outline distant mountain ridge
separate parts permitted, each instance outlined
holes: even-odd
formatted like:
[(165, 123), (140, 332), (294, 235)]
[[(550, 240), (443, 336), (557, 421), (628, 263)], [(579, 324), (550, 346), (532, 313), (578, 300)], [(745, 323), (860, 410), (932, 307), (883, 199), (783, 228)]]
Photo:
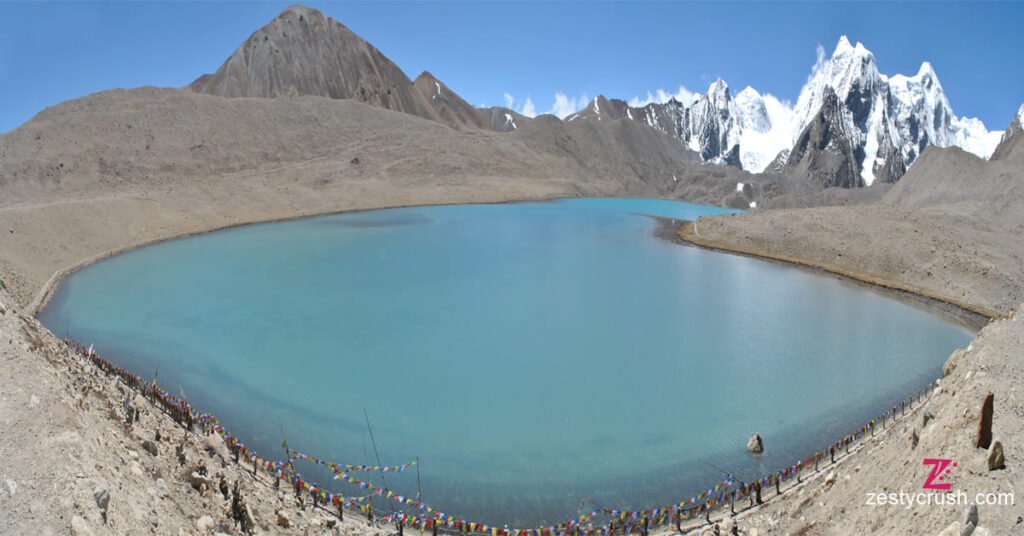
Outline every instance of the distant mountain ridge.
[[(787, 175), (820, 187), (861, 187), (877, 182), (895, 183), (929, 146), (958, 146), (985, 159), (992, 156), (1002, 132), (989, 132), (980, 120), (955, 116), (931, 63), (925, 62), (914, 76), (880, 74), (872, 52), (842, 36), (829, 59), (821, 55), (793, 107), (748, 86), (734, 96), (725, 80), (717, 80), (689, 103), (674, 99), (634, 107), (622, 100), (598, 96), (579, 111), (563, 118), (565, 122), (628, 120), (644, 124), (673, 137), (704, 162), (738, 167), (750, 172)], [(534, 120), (506, 107), (475, 108), (429, 72), (423, 71), (414, 82), (378, 50), (333, 18), (305, 6), (291, 6), (247, 39), (215, 73), (201, 76), (188, 87), (192, 91), (227, 97), (280, 97), (312, 95), (337, 99), (349, 99), (434, 120), (457, 129), (474, 129), (511, 132)]]
[[(734, 97), (725, 81), (717, 80), (690, 104), (674, 100), (635, 107), (614, 107), (614, 115), (604, 117), (621, 117), (642, 122), (676, 137), (687, 147), (699, 153), (705, 162), (736, 165), (752, 172), (802, 173), (812, 180), (823, 179), (822, 184), (869, 185), (875, 181), (896, 182), (929, 144), (941, 147), (957, 146), (988, 159), (999, 140), (1000, 132), (989, 132), (980, 120), (955, 116), (931, 63), (925, 61), (915, 76), (885, 76), (878, 71), (874, 55), (860, 43), (854, 45), (843, 35), (830, 58), (820, 58), (792, 110), (773, 97), (747, 87)], [(842, 166), (832, 158), (809, 157), (807, 152), (817, 146), (835, 152), (836, 136), (846, 137), (852, 151), (843, 157), (850, 161)], [(567, 120), (601, 118), (601, 96)], [(827, 176), (829, 170), (853, 169), (861, 179)], [(825, 110), (830, 93), (838, 99), (841, 109)], [(818, 135), (829, 135), (828, 139), (807, 140), (807, 129), (813, 126)], [(808, 165), (809, 160), (833, 162), (821, 170)], [(823, 116), (836, 124), (826, 129), (820, 124)], [(799, 142), (803, 146), (794, 160), (793, 154)]]

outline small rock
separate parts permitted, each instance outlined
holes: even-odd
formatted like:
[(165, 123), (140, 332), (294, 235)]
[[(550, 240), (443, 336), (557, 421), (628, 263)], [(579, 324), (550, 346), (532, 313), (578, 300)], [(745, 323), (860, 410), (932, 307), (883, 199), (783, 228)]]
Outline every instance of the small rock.
[(277, 513), (277, 525), (283, 528), (291, 528), (291, 522), (289, 517), (287, 513), (280, 509)]
[(831, 471), (826, 477), (824, 482), (826, 486), (830, 486), (834, 484), (835, 483), (837, 479), (837, 475), (835, 471)]
[(748, 441), (747, 446), (747, 450), (752, 453), (761, 453), (764, 451), (764, 447), (762, 438), (759, 433), (755, 433)]
[(93, 536), (93, 532), (85, 520), (80, 516), (76, 515), (72, 517), (71, 524), (71, 536)]
[(128, 450), (128, 455), (131, 460), (136, 460), (136, 462), (139, 458), (139, 455), (137, 451), (133, 450)]
[(142, 444), (143, 449), (145, 450), (153, 456), (156, 457), (159, 455), (159, 451), (158, 447), (156, 443), (150, 440), (145, 440)]
[(919, 434), (918, 434), (917, 430), (914, 430), (911, 435), (911, 439), (912, 449), (916, 448), (919, 442), (920, 438)]
[(971, 504), (964, 509), (959, 526), (959, 534), (962, 536), (970, 536), (974, 531), (978, 524), (978, 514), (977, 505)]
[(200, 489), (205, 486), (206, 489), (211, 489), (213, 485), (213, 479), (207, 476), (202, 475), (197, 472), (192, 472), (190, 476), (190, 485), (196, 490), (201, 492), (204, 490)]
[(923, 420), (922, 426), (927, 426), (929, 422), (935, 418), (934, 414), (931, 409), (930, 405), (926, 405), (922, 412), (922, 422)]
[(960, 536), (959, 525), (957, 522), (953, 522), (937, 534), (937, 536)]
[(991, 532), (988, 528), (979, 526), (974, 529), (970, 536), (992, 536)]
[(338, 520), (334, 518), (327, 518), (325, 526), (329, 529), (335, 529), (337, 526), (337, 522)]
[(107, 515), (110, 499), (109, 491), (102, 485), (98, 485), (93, 491), (97, 506), (100, 511), (103, 520), (105, 524), (107, 520)]
[(40, 398), (39, 397), (35, 395), (31, 395), (29, 403), (29, 407), (32, 408), (36, 407), (40, 402)]
[(5, 483), (8, 491), (11, 496), (14, 496), (17, 490), (17, 485), (16, 481), (9, 479), (5, 479)]
[(132, 461), (130, 467), (130, 472), (134, 475), (140, 477), (144, 475), (144, 471), (142, 467), (138, 461)]
[(205, 533), (212, 532), (215, 526), (215, 522), (212, 517), (208, 515), (205, 515), (197, 519), (195, 523), (196, 527), (200, 532)]
[(987, 466), (989, 471), (997, 470), (1005, 468), (1005, 458), (1002, 445), (1000, 440), (996, 439), (992, 443), (988, 450), (986, 459), (987, 461)]

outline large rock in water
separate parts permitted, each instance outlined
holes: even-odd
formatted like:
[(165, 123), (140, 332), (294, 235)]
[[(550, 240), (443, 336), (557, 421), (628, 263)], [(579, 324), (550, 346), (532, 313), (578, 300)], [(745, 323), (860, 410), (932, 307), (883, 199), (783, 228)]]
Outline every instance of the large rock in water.
[(352, 99), (384, 108), (438, 120), (436, 112), (400, 68), (374, 47), (342, 24), (314, 9), (295, 5), (287, 8), (271, 22), (251, 35), (214, 74), (203, 75), (188, 86), (192, 91), (226, 97), (290, 97), (310, 95), (338, 99)]
[(755, 433), (748, 441), (747, 446), (747, 450), (752, 453), (756, 453), (760, 454), (764, 451), (763, 441), (759, 433)]

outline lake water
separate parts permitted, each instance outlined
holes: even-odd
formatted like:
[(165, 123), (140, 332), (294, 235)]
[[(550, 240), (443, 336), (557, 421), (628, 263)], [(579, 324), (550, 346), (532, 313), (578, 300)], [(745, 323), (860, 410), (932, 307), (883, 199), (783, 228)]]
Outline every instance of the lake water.
[[(205, 411), (212, 410), (228, 428), (263, 455), (281, 458), (282, 429), (294, 449), (341, 463), (376, 463), (363, 411), (369, 415), (379, 453), (386, 466), (420, 458), (422, 500), (443, 511), (481, 521), (529, 526), (566, 519), (597, 504), (621, 510), (657, 506), (691, 496), (723, 478), (721, 468), (747, 479), (788, 465), (846, 434), (937, 377), (950, 351), (967, 344), (974, 334), (924, 310), (850, 283), (773, 263), (668, 243), (653, 236), (655, 222), (641, 213), (691, 219), (726, 210), (669, 201), (617, 199), (580, 199), (543, 203), (447, 206), (378, 210), (243, 227), (141, 248), (85, 268), (68, 277), (40, 318), (52, 331), (94, 346), (100, 354), (149, 378), (158, 368), (161, 384)], [(416, 472), (387, 475), (389, 487), (408, 496), (417, 494)], [(745, 452), (746, 439), (756, 430), (764, 437), (767, 452), (758, 458)], [(354, 497), (365, 492), (340, 487)]]

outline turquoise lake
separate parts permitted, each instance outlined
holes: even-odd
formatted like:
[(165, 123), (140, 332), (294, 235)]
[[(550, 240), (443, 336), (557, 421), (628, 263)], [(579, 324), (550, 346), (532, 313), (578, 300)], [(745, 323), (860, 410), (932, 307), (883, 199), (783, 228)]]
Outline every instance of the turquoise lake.
[[(93, 345), (99, 354), (148, 378), (159, 368), (160, 384), (204, 411), (213, 411), (227, 428), (264, 456), (282, 458), (282, 429), (293, 449), (341, 463), (376, 463), (363, 412), (368, 414), (383, 464), (399, 464), (420, 457), (422, 500), (443, 512), (489, 523), (528, 526), (563, 520), (598, 505), (620, 509), (655, 507), (689, 497), (724, 478), (720, 468), (746, 479), (781, 468), (840, 438), (938, 377), (947, 356), (973, 339), (973, 332), (922, 308), (842, 280), (783, 265), (669, 243), (654, 236), (656, 223), (645, 214), (691, 219), (727, 210), (670, 201), (627, 199), (576, 199), (542, 203), (421, 207), (358, 212), (242, 227), (145, 247), (86, 267), (68, 278), (39, 318), (53, 331)], [(417, 493), (416, 472), (386, 475), (388, 487), (411, 497)], [(763, 434), (767, 452), (758, 457), (746, 453), (745, 442), (754, 431)], [(339, 488), (352, 497), (365, 494), (357, 489)], [(299, 465), (305, 477), (323, 475)]]

